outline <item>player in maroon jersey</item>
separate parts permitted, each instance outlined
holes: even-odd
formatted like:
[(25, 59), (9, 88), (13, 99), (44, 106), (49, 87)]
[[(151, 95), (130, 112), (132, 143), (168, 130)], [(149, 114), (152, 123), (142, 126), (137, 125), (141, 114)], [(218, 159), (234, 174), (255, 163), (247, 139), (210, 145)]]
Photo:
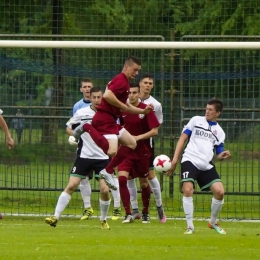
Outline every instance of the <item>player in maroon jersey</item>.
[[(122, 115), (123, 124), (125, 129), (134, 137), (137, 142), (137, 147), (127, 155), (124, 159), (118, 166), (118, 174), (120, 194), (126, 213), (125, 220), (121, 223), (129, 223), (134, 220), (131, 214), (130, 205), (130, 194), (127, 185), (127, 180), (129, 175), (133, 178), (139, 178), (140, 186), (142, 190), (142, 199), (143, 203), (142, 218), (142, 223), (150, 223), (149, 211), (148, 210), (151, 191), (148, 184), (149, 160), (151, 153), (151, 149), (150, 138), (158, 134), (158, 129), (160, 125), (153, 111), (146, 115), (140, 114), (138, 115), (125, 112)], [(139, 102), (139, 98), (140, 88), (138, 84), (134, 84), (130, 87), (129, 96), (129, 103), (135, 107), (142, 109), (147, 106), (143, 103)]]
[[(121, 117), (122, 112), (126, 112), (134, 114), (146, 114), (153, 110), (153, 105), (148, 105), (143, 108), (137, 108), (126, 102), (129, 94), (129, 81), (134, 79), (138, 74), (141, 67), (141, 61), (135, 57), (131, 56), (126, 59), (122, 72), (114, 77), (108, 84), (101, 103), (92, 121), (92, 125), (87, 123), (78, 127), (74, 131), (74, 136), (77, 140), (83, 132), (88, 132), (97, 145), (108, 155), (114, 158), (106, 168), (100, 172), (101, 177), (104, 178), (107, 184), (111, 189), (115, 190), (118, 188), (114, 185), (112, 176), (114, 169), (125, 157), (129, 153), (136, 147), (136, 141), (129, 132), (117, 124), (117, 119)], [(121, 145), (118, 151), (118, 143), (122, 144)]]

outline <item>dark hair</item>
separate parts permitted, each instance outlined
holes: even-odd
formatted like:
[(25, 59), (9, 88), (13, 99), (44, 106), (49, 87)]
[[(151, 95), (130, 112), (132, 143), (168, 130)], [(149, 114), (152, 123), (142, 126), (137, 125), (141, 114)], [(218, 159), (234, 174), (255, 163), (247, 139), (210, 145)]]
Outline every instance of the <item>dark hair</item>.
[(154, 78), (152, 74), (146, 73), (147, 74), (142, 74), (141, 78), (140, 79), (141, 82), (144, 78), (148, 78), (154, 80)]
[(90, 90), (90, 95), (94, 92), (100, 92), (100, 90), (103, 94), (103, 92), (101, 88), (96, 86), (97, 87), (92, 87)]
[(140, 66), (141, 64), (141, 60), (134, 56), (130, 56), (125, 60), (125, 64), (129, 64), (127, 65), (134, 63)]
[(216, 98), (214, 98), (210, 100), (207, 102), (207, 105), (212, 105), (214, 106), (216, 111), (218, 112), (222, 112), (223, 108), (223, 104), (222, 101)]
[(138, 83), (133, 83), (135, 82), (131, 83), (130, 84), (130, 88), (138, 88), (138, 92), (140, 92), (140, 87)]
[(88, 82), (92, 83), (92, 80), (89, 78), (84, 78), (81, 80), (81, 84), (83, 82)]

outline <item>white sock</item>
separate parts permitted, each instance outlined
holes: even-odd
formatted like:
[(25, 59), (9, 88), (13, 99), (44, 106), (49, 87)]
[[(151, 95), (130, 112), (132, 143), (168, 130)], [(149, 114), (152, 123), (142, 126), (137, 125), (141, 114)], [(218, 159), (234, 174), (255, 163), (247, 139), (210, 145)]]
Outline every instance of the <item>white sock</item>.
[(132, 209), (138, 209), (137, 191), (137, 189), (135, 179), (131, 179), (133, 180), (127, 180), (127, 185), (130, 195), (130, 200)]
[(82, 179), (79, 186), (82, 198), (84, 204), (84, 208), (89, 208), (91, 207), (91, 203), (90, 199), (91, 197), (91, 192), (92, 192), (88, 177), (85, 178), (87, 179)]
[(194, 229), (193, 220), (193, 213), (194, 209), (193, 204), (193, 198), (191, 197), (183, 197), (183, 207), (187, 223), (187, 227), (189, 228), (189, 227)]
[(158, 207), (162, 206), (162, 204), (161, 189), (160, 184), (157, 178), (158, 177), (153, 178), (152, 180), (148, 180), (149, 182), (150, 187), (154, 195), (156, 203), (157, 208)]
[(119, 186), (118, 177), (117, 179), (116, 175), (113, 176), (114, 184), (117, 188), (117, 190), (116, 191), (112, 190), (111, 191), (112, 197), (113, 195), (114, 204), (114, 208), (119, 208), (121, 206), (120, 203), (120, 197)]
[(55, 213), (54, 216), (58, 219), (60, 218), (61, 214), (69, 203), (71, 198), (71, 195), (67, 194), (69, 193), (63, 192), (62, 192), (59, 198), (55, 209)]
[(215, 224), (217, 222), (217, 218), (222, 208), (222, 206), (224, 203), (224, 199), (222, 200), (216, 200), (213, 196), (211, 206), (211, 213), (210, 222), (211, 224)]
[(99, 201), (100, 203), (100, 210), (101, 212), (100, 221), (106, 220), (106, 218), (109, 208), (111, 200), (105, 201), (104, 201), (100, 199)]

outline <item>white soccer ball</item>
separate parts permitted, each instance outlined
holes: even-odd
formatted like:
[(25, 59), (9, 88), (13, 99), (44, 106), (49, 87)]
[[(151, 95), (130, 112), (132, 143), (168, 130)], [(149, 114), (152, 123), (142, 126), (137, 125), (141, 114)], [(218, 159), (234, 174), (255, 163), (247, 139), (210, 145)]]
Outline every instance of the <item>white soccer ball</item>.
[(171, 161), (169, 157), (165, 155), (160, 155), (156, 157), (153, 162), (154, 167), (156, 171), (161, 172), (167, 172), (171, 167)]

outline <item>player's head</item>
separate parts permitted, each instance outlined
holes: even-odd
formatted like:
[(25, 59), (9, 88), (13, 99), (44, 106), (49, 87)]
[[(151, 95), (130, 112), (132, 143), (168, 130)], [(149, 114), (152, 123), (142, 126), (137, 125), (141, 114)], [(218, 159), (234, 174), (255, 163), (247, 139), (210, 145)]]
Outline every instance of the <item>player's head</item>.
[(82, 79), (81, 83), (80, 92), (84, 93), (83, 94), (84, 99), (89, 99), (90, 94), (90, 90), (93, 86), (93, 84), (91, 80), (92, 79), (84, 78), (86, 79)]
[(144, 94), (149, 95), (154, 85), (154, 82), (153, 75), (149, 74), (143, 74), (141, 78), (139, 83), (140, 87), (140, 92)]
[(223, 109), (223, 102), (218, 99), (214, 98), (210, 100), (207, 103), (205, 116), (207, 121), (216, 121), (216, 120), (222, 111)]
[(138, 74), (141, 68), (141, 61), (137, 58), (133, 56), (129, 56), (125, 61), (124, 66), (122, 71), (126, 76), (129, 80), (134, 79)]
[(101, 102), (102, 97), (103, 93), (100, 87), (92, 87), (90, 90), (90, 98), (89, 98), (92, 104), (92, 108), (94, 109), (98, 108), (97, 107)]
[(131, 83), (130, 86), (128, 98), (129, 99), (129, 103), (133, 105), (138, 105), (136, 104), (140, 101), (139, 100), (140, 87), (138, 83)]

